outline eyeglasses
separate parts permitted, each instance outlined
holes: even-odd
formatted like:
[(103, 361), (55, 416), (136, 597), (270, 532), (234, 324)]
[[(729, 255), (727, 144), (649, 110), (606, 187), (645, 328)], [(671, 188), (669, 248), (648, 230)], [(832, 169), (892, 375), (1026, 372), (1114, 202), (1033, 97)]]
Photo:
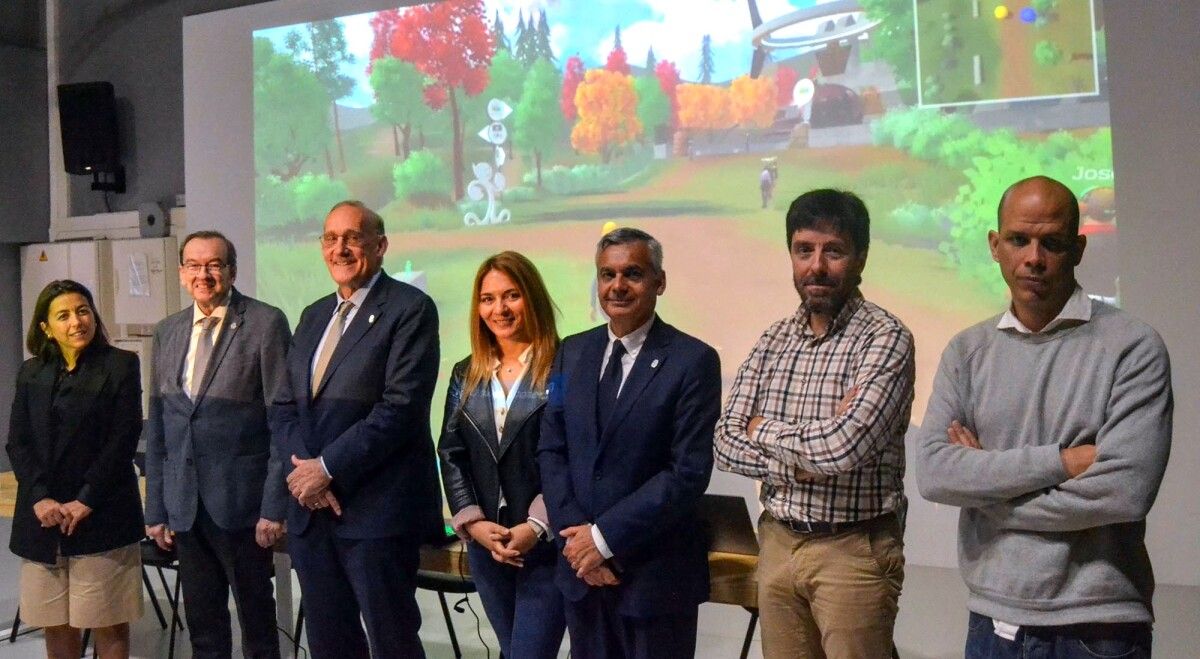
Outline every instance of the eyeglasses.
[(197, 275), (203, 272), (212, 275), (220, 274), (228, 265), (219, 261), (215, 261), (205, 264), (189, 262), (182, 265), (183, 270), (189, 274), (193, 275)]
[(364, 234), (356, 231), (349, 231), (340, 235), (332, 233), (325, 233), (320, 236), (320, 242), (323, 247), (327, 248), (336, 246), (340, 241), (344, 241), (347, 246), (353, 248), (359, 248), (364, 246), (375, 240), (377, 236)]

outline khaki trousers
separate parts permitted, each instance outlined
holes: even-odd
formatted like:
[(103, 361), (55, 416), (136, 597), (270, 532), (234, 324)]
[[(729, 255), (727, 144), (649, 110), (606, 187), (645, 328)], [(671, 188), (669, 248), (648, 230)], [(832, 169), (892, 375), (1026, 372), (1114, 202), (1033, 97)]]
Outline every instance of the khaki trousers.
[(904, 558), (902, 530), (894, 513), (838, 534), (797, 534), (765, 512), (759, 521), (760, 557), (758, 569), (758, 597), (764, 659), (887, 659), (892, 656), (893, 631), (903, 579)]

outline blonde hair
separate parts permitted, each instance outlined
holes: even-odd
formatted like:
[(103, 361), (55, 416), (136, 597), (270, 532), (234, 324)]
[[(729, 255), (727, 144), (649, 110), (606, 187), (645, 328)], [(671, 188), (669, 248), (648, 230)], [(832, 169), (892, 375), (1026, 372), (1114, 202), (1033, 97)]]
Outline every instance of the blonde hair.
[(532, 387), (542, 389), (546, 386), (559, 340), (555, 318), (556, 307), (550, 297), (540, 273), (528, 258), (515, 251), (505, 251), (489, 257), (480, 265), (475, 276), (471, 299), (470, 330), (471, 356), (463, 387), (462, 400), (466, 400), (472, 393), (491, 378), (493, 360), (500, 357), (498, 344), (494, 336), (478, 313), (479, 295), (484, 277), (493, 270), (502, 273), (511, 279), (520, 293), (524, 302), (523, 325), (531, 341), (532, 347), (529, 369), (532, 375)]

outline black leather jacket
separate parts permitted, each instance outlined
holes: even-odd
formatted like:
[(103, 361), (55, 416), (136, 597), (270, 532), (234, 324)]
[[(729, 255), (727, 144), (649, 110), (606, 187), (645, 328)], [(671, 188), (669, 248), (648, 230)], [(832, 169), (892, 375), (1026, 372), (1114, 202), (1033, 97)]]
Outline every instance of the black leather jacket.
[[(546, 396), (545, 390), (531, 391), (531, 373), (527, 372), (522, 380), (506, 419), (503, 436), (497, 438), (490, 384), (485, 381), (463, 402), (462, 391), (470, 357), (455, 365), (448, 390), (438, 451), (443, 485), (451, 513), (456, 514), (469, 505), (480, 505), (487, 519), (510, 527), (526, 519), (531, 502), (542, 492), (536, 454)], [(497, 516), (502, 491), (506, 504), (503, 516)]]

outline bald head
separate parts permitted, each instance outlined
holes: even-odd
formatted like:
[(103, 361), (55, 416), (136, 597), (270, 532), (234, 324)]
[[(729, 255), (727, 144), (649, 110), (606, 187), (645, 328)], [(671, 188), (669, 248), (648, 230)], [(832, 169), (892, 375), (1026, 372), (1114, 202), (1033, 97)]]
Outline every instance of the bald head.
[(1055, 209), (1055, 214), (1062, 213), (1061, 217), (1066, 219), (1069, 231), (1073, 235), (1078, 234), (1080, 219), (1079, 203), (1076, 197), (1067, 186), (1055, 179), (1042, 175), (1038, 175), (1021, 180), (1009, 186), (1002, 195), (997, 209), (998, 223), (997, 228), (1002, 229), (1006, 210), (1011, 204), (1029, 197), (1038, 197), (1045, 203)]

